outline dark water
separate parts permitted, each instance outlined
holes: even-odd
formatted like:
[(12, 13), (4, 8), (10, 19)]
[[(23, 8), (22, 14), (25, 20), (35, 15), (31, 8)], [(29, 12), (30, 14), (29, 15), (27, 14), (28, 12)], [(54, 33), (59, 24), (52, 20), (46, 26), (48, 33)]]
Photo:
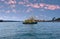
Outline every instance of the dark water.
[(4, 22), (0, 23), (0, 39), (60, 39), (60, 22), (53, 22), (55, 23), (51, 22), (41, 22), (37, 24), (22, 24), (22, 22)]

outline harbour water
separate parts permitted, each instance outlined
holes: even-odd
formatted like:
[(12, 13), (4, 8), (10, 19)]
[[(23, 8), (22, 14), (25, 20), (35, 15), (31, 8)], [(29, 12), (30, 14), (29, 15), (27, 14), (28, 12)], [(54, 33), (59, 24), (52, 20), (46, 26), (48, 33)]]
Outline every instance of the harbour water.
[(22, 24), (22, 22), (0, 22), (0, 39), (60, 39), (60, 22), (40, 22), (37, 24)]

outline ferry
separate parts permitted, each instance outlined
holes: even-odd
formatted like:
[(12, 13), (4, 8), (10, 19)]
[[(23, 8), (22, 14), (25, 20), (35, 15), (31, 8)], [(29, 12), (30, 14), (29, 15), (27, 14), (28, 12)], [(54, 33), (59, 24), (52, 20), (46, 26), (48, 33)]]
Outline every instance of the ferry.
[(35, 20), (32, 16), (31, 18), (24, 21), (23, 20), (23, 24), (37, 24), (37, 20), (36, 22)]

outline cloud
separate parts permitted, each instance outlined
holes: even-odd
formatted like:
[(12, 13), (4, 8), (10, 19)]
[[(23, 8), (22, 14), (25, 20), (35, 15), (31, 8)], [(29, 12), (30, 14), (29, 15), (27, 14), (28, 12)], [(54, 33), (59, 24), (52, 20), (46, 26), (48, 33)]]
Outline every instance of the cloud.
[(7, 9), (6, 13), (10, 13), (12, 11), (8, 10)]
[[(42, 3), (38, 3), (36, 1), (38, 0), (33, 0), (33, 1), (37, 3), (31, 3), (29, 0), (24, 0), (17, 2), (17, 0), (10, 0), (6, 1), (7, 0), (2, 0), (0, 1), (4, 1), (4, 3), (8, 4), (10, 7), (10, 8), (14, 8), (12, 9), (16, 8), (16, 4), (22, 5), (28, 7), (36, 8), (41, 9), (41, 8), (44, 9), (51, 10), (55, 10), (60, 9), (60, 6), (58, 5), (50, 4)], [(29, 11), (28, 9), (27, 11)]]
[(29, 3), (29, 0), (22, 0), (26, 3)]
[(24, 6), (36, 8), (41, 8), (45, 9), (52, 10), (60, 9), (60, 6), (58, 5), (53, 5), (41, 3), (37, 4), (39, 3), (31, 4), (33, 3), (29, 4), (28, 4)]
[(0, 0), (1, 1), (6, 1), (4, 0)]
[(27, 13), (32, 11), (31, 7), (30, 9), (29, 7), (26, 11)]
[(18, 4), (25, 4), (25, 2), (18, 2)]
[(17, 2), (15, 1), (17, 0), (7, 0), (9, 1), (4, 1), (4, 3), (9, 5), (11, 8), (15, 8)]
[(32, 4), (31, 7), (36, 8), (40, 8), (40, 5), (39, 7), (38, 3), (34, 4)]
[[(56, 5), (52, 4), (54, 5), (43, 3), (32, 3), (27, 0), (26, 1), (22, 2), (24, 1), (18, 3), (21, 4), (27, 7), (37, 8), (41, 8), (51, 10), (55, 10), (60, 9), (60, 6), (58, 5)], [(33, 0), (35, 1), (37, 0)], [(27, 2), (29, 3), (26, 3)]]
[(16, 13), (17, 12), (14, 8), (12, 11), (12, 12)]
[(19, 1), (18, 4), (28, 4), (29, 2), (29, 0), (21, 0), (23, 1)]
[(15, 5), (10, 5), (11, 8), (15, 8), (17, 6)]
[(16, 1), (14, 0), (9, 0), (8, 4), (16, 4)]
[(11, 10), (7, 10), (4, 12), (9, 13), (11, 13), (12, 12), (14, 13), (19, 12), (14, 9)]
[(60, 9), (60, 6), (56, 5), (47, 5), (49, 6), (45, 7), (45, 9), (53, 10)]
[(12, 5), (17, 3), (16, 0), (10, 0), (6, 1), (7, 0), (3, 1), (7, 4), (8, 4)]

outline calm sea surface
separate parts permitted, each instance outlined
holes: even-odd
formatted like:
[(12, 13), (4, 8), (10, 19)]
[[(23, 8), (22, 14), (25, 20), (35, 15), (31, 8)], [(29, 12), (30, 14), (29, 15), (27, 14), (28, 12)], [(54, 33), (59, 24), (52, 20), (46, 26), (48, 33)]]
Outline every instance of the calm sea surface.
[(60, 22), (40, 22), (37, 24), (22, 24), (22, 22), (0, 22), (0, 39), (60, 39)]

